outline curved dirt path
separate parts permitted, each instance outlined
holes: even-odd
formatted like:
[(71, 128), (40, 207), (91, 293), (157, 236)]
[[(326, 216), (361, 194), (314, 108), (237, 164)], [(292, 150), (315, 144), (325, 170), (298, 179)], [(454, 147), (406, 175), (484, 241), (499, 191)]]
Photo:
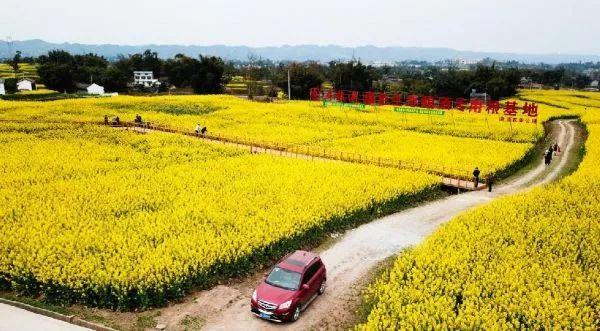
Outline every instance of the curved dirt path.
[(167, 323), (169, 331), (180, 328), (178, 322), (187, 317), (199, 316), (204, 322), (203, 330), (270, 330), (283, 329), (290, 330), (329, 329), (334, 328), (353, 316), (354, 312), (345, 311), (347, 301), (355, 300), (360, 286), (369, 275), (371, 270), (385, 259), (408, 247), (419, 243), (441, 225), (466, 210), (488, 202), (502, 196), (519, 192), (555, 180), (567, 163), (567, 157), (574, 144), (576, 128), (572, 121), (556, 121), (560, 129), (557, 140), (563, 150), (562, 157), (555, 158), (550, 166), (544, 165), (542, 156), (536, 167), (517, 177), (495, 187), (493, 192), (477, 191), (452, 196), (381, 218), (348, 231), (331, 246), (321, 251), (320, 255), (328, 269), (327, 292), (312, 303), (295, 324), (277, 324), (261, 320), (250, 313), (249, 299), (254, 288), (260, 280), (259, 275), (228, 286), (218, 286), (211, 290), (200, 292), (195, 295), (196, 299), (167, 309), (156, 319)]

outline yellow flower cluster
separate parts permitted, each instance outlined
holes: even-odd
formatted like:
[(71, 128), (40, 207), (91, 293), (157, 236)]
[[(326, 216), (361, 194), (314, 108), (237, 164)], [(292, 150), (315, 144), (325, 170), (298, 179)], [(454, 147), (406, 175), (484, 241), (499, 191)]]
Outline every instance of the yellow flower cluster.
[(414, 164), (416, 169), (420, 164), (426, 169), (440, 169), (444, 174), (469, 175), (475, 166), (484, 170), (484, 174), (491, 172), (497, 172), (505, 169), (524, 158), (527, 152), (532, 148), (533, 144), (527, 143), (514, 143), (475, 138), (465, 138), (423, 133), (419, 132), (400, 130), (376, 134), (340, 139), (319, 143), (321, 147), (331, 150), (353, 153), (360, 150), (365, 157), (386, 159)]
[(485, 114), (470, 114), (454, 110), (443, 116), (394, 113), (392, 107), (369, 108), (364, 112), (333, 107), (323, 107), (320, 103), (310, 102), (257, 103), (230, 96), (198, 96), (136, 97), (120, 96), (113, 98), (104, 98), (65, 100), (48, 103), (0, 101), (0, 119), (73, 120), (100, 121), (105, 114), (110, 116), (119, 115), (122, 120), (132, 120), (137, 113), (141, 114), (146, 121), (170, 125), (193, 130), (197, 123), (208, 127), (209, 133), (222, 135), (228, 138), (293, 148), (314, 148), (308, 152), (318, 154), (322, 147), (333, 153), (340, 152), (356, 154), (365, 157), (392, 159), (392, 163), (414, 164), (422, 168), (433, 170), (445, 169), (444, 173), (456, 175), (469, 175), (477, 165), (484, 173), (501, 171), (522, 158), (543, 132), (541, 125), (525, 124), (511, 124), (499, 121), (498, 117)]
[(600, 330), (600, 170), (600, 94), (565, 91), (522, 91), (520, 97), (524, 100), (544, 102), (546, 107), (555, 107), (551, 116), (580, 115), (589, 132), (585, 158), (575, 173), (559, 182), (500, 200), (457, 217), (431, 236), (422, 244), (401, 254), (390, 271), (367, 289), (366, 298), (372, 308), (366, 322), (357, 326), (358, 330), (439, 329), (581, 329)]
[(248, 270), (252, 266), (319, 237), (332, 229), (379, 215), (386, 208), (395, 208), (436, 191), (439, 179), (426, 173), (333, 162), (316, 162), (271, 156), (264, 154), (254, 155), (245, 150), (204, 143), (189, 137), (158, 133), (143, 135), (92, 125), (77, 125), (61, 123), (0, 123), (0, 143), (2, 150), (0, 166), (0, 283), (11, 283), (14, 289), (38, 289), (50, 300), (78, 300), (94, 305), (128, 308), (163, 303), (170, 298), (182, 295), (191, 285), (201, 285)]

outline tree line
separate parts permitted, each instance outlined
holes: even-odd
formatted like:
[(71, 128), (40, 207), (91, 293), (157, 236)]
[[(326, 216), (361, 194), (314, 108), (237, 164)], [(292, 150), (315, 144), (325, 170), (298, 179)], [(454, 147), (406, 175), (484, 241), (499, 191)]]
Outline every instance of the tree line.
[(125, 56), (120, 56), (115, 62), (110, 62), (103, 57), (94, 54), (74, 55), (62, 50), (55, 50), (41, 56), (35, 61), (39, 64), (38, 73), (41, 81), (49, 88), (54, 90), (72, 92), (77, 90), (77, 83), (89, 83), (94, 82), (105, 87), (106, 91), (124, 92), (137, 87), (131, 85), (134, 71), (152, 71), (157, 78), (164, 79), (158, 89), (165, 90), (169, 86), (184, 88), (191, 88), (196, 93), (222, 93), (224, 64), (220, 58), (199, 56), (198, 58), (192, 58), (179, 54), (172, 59), (164, 60), (158, 57), (157, 53), (147, 49), (144, 53)]
[(468, 98), (472, 90), (488, 93), (492, 98), (497, 99), (514, 95), (523, 79), (532, 82), (554, 87), (563, 86), (581, 88), (588, 86), (591, 79), (580, 71), (581, 65), (551, 67), (542, 65), (519, 67), (519, 63), (498, 63), (489, 59), (467, 69), (454, 67), (443, 67), (423, 62), (400, 63), (396, 65), (377, 67), (363, 63), (359, 60), (347, 61), (333, 61), (325, 64), (314, 62), (275, 62), (249, 56), (248, 61), (225, 61), (219, 57), (198, 55), (197, 59), (180, 54), (168, 59), (161, 59), (155, 51), (147, 50), (142, 53), (118, 57), (113, 62), (95, 54), (74, 55), (62, 50), (54, 50), (37, 58), (22, 58), (18, 51), (14, 59), (7, 61), (14, 69), (21, 62), (37, 62), (39, 79), (51, 90), (73, 92), (78, 89), (78, 83), (99, 83), (108, 91), (123, 92), (145, 88), (132, 86), (133, 71), (152, 71), (161, 82), (158, 91), (165, 91), (170, 87), (190, 89), (199, 94), (212, 94), (224, 92), (224, 85), (234, 77), (244, 77), (248, 95), (262, 95), (277, 96), (280, 91), (288, 93), (288, 74), (290, 78), (290, 91), (292, 99), (309, 99), (310, 88), (320, 86), (327, 82), (332, 88), (362, 92), (372, 91)]

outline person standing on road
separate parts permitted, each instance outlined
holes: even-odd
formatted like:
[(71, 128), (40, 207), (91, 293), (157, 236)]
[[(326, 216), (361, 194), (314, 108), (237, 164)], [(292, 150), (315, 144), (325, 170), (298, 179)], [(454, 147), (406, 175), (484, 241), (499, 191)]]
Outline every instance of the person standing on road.
[(200, 124), (201, 123), (197, 123), (197, 125), (195, 129), (196, 136), (197, 134), (198, 136), (201, 132), (202, 128)]
[(479, 183), (480, 177), (479, 179), (480, 173), (480, 171), (478, 167), (477, 166), (473, 172), (474, 182), (475, 188), (477, 188)]
[(545, 160), (545, 165), (550, 165), (552, 160), (552, 156), (553, 152), (552, 147), (550, 147), (549, 150), (546, 151), (544, 156)]
[(487, 175), (486, 181), (488, 188), (488, 192), (492, 192), (492, 187), (494, 178), (493, 177), (493, 173), (492, 175), (491, 173)]

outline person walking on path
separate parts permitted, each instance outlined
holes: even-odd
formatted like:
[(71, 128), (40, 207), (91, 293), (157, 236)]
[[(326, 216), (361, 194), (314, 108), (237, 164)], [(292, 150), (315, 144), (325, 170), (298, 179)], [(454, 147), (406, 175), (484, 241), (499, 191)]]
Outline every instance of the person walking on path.
[(552, 160), (553, 154), (553, 150), (551, 146), (546, 152), (545, 155), (545, 163), (546, 165), (550, 165)]
[(195, 129), (195, 131), (196, 135), (200, 135), (202, 128), (200, 124), (201, 123), (197, 123), (197, 125)]
[(107, 125), (109, 124), (109, 120), (107, 115), (104, 115), (104, 124)]
[(558, 144), (559, 143), (555, 143), (553, 147), (554, 155), (554, 156), (558, 156), (558, 155), (560, 152), (560, 148)]
[(492, 188), (494, 177), (493, 179), (493, 174), (489, 173), (486, 178), (486, 182), (488, 187), (488, 192), (492, 192)]
[(479, 179), (480, 173), (480, 171), (478, 167), (477, 166), (473, 172), (474, 182), (475, 189), (476, 188), (478, 187), (480, 178)]

